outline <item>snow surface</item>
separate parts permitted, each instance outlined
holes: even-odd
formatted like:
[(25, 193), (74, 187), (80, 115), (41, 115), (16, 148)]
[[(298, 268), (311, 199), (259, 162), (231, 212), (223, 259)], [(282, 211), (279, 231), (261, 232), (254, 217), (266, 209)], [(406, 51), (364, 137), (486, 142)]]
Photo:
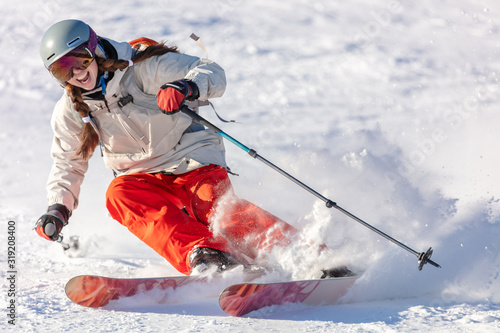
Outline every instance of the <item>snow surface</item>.
[[(1, 231), (0, 282), (3, 297), (0, 329), (19, 332), (266, 332), (393, 332), (397, 331), (460, 332), (500, 332), (500, 158), (499, 141), (500, 4), (496, 1), (406, 0), (299, 1), (226, 0), (210, 1), (78, 1), (5, 1), (1, 8), (0, 115), (0, 207)], [(336, 254), (331, 260), (365, 272), (339, 305), (320, 307), (289, 305), (262, 309), (242, 318), (229, 317), (218, 308), (216, 297), (200, 297), (188, 290), (179, 291), (179, 303), (150, 306), (142, 304), (95, 310), (72, 304), (64, 294), (64, 284), (72, 275), (87, 274), (127, 277), (160, 276), (178, 274), (171, 266), (109, 217), (104, 205), (104, 193), (113, 176), (95, 155), (82, 190), (80, 209), (76, 210), (64, 235), (79, 235), (87, 248), (77, 259), (66, 256), (59, 245), (40, 239), (31, 228), (46, 208), (44, 185), (51, 165), (49, 150), (51, 141), (50, 116), (61, 89), (45, 70), (38, 55), (39, 39), (52, 22), (73, 17), (89, 22), (98, 34), (122, 41), (142, 36), (169, 40), (187, 53), (205, 56), (188, 36), (194, 31), (208, 48), (208, 56), (225, 67), (229, 84), (224, 97), (213, 101), (219, 113), (241, 124), (220, 124), (208, 107), (202, 110), (203, 115), (258, 152), (356, 215), (420, 252), (432, 246), (441, 270), (428, 265), (418, 272), (416, 257), (336, 211), (326, 209), (322, 202), (227, 142), (228, 160), (239, 177), (232, 177), (237, 193), (304, 230), (305, 239), (326, 242)], [(9, 220), (16, 221), (17, 314), (15, 327), (7, 323), (7, 233)], [(272, 253), (288, 275), (299, 278), (309, 263), (306, 254), (297, 245), (294, 250)]]

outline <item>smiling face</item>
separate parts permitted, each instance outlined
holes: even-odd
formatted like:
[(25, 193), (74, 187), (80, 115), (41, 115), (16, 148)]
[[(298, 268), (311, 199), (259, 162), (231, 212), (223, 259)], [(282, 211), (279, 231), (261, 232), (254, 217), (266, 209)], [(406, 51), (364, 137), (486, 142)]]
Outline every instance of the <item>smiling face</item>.
[(97, 62), (94, 60), (87, 68), (82, 70), (78, 69), (73, 69), (73, 77), (69, 80), (67, 82), (72, 85), (79, 87), (85, 90), (92, 90), (96, 85), (97, 80), (98, 70)]

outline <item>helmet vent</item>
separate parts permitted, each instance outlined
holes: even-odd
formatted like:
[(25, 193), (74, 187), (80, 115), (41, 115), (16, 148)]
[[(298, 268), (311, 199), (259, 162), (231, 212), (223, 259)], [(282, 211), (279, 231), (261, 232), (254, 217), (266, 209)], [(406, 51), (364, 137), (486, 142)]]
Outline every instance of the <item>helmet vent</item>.
[(79, 41), (80, 41), (80, 39), (82, 38), (78, 37), (76, 38), (71, 41), (67, 43), (68, 47), (72, 47), (71, 46)]
[(52, 54), (46, 59), (49, 60), (56, 55), (55, 54), (55, 53)]

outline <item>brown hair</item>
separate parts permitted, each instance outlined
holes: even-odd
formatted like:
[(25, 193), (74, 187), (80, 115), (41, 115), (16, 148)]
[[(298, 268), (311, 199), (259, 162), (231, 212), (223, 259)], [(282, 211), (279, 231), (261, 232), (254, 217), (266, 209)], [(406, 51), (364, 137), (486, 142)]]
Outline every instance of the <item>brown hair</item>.
[[(92, 153), (99, 143), (99, 138), (93, 127), (90, 123), (85, 123), (82, 132), (79, 134), (81, 143), (75, 155), (81, 157), (85, 160), (89, 159)], [(133, 63), (137, 63), (151, 57), (162, 55), (169, 52), (178, 52), (177, 47), (173, 46), (166, 46), (163, 42), (156, 45), (152, 45), (141, 51), (136, 53), (131, 59)], [(74, 109), (77, 111), (82, 118), (89, 116), (90, 109), (88, 105), (84, 102), (81, 89), (78, 87), (68, 84), (66, 87), (67, 92), (73, 104)], [(117, 60), (101, 58), (96, 56), (96, 63), (97, 61), (99, 71), (103, 72), (107, 71), (112, 72), (125, 69), (129, 66), (128, 60)]]

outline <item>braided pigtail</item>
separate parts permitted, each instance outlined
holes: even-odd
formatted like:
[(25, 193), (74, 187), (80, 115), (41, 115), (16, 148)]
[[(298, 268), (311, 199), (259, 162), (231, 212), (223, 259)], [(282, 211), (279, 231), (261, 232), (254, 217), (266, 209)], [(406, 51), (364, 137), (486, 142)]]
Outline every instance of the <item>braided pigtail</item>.
[(99, 57), (96, 57), (96, 59), (98, 66), (99, 71), (104, 72), (114, 72), (117, 70), (122, 70), (126, 69), (129, 65), (129, 62), (126, 60), (121, 60), (107, 59)]
[[(171, 52), (178, 52), (177, 46), (168, 46), (163, 42), (153, 45), (149, 46), (143, 50), (136, 53), (134, 55), (131, 59), (132, 63), (137, 63), (149, 58), (162, 55)], [(103, 72), (113, 72), (117, 70), (121, 70), (125, 69), (131, 65), (128, 60), (121, 60), (107, 59), (99, 57), (95, 57), (98, 65), (98, 69)]]
[(171, 52), (177, 53), (179, 52), (176, 46), (167, 46), (164, 41), (159, 43), (155, 45), (152, 45), (139, 52), (137, 52), (132, 58), (132, 60), (135, 64), (151, 57), (162, 55)]
[[(98, 135), (91, 124), (86, 122), (80, 135), (81, 144), (77, 151), (75, 155), (80, 156), (85, 160), (89, 159), (92, 153), (99, 143), (99, 139)], [(83, 119), (89, 116), (90, 109), (88, 105), (84, 102), (80, 88), (69, 84), (66, 87), (67, 92), (73, 104), (74, 109), (75, 109)]]
[[(75, 156), (81, 156), (84, 160), (88, 160), (92, 153), (99, 143), (99, 137), (90, 123), (85, 123), (82, 131), (80, 134), (81, 144)], [(136, 53), (131, 59), (132, 63), (137, 63), (151, 57), (162, 55), (171, 52), (178, 52), (177, 47), (173, 46), (166, 46), (163, 42), (156, 45), (152, 45)], [(65, 87), (71, 99), (75, 110), (79, 113), (82, 118), (87, 118), (89, 115), (90, 109), (88, 105), (84, 102), (80, 88), (69, 84)], [(123, 70), (132, 65), (128, 60), (120, 60), (108, 59), (95, 56), (99, 71), (104, 72), (114, 72), (117, 70)]]

